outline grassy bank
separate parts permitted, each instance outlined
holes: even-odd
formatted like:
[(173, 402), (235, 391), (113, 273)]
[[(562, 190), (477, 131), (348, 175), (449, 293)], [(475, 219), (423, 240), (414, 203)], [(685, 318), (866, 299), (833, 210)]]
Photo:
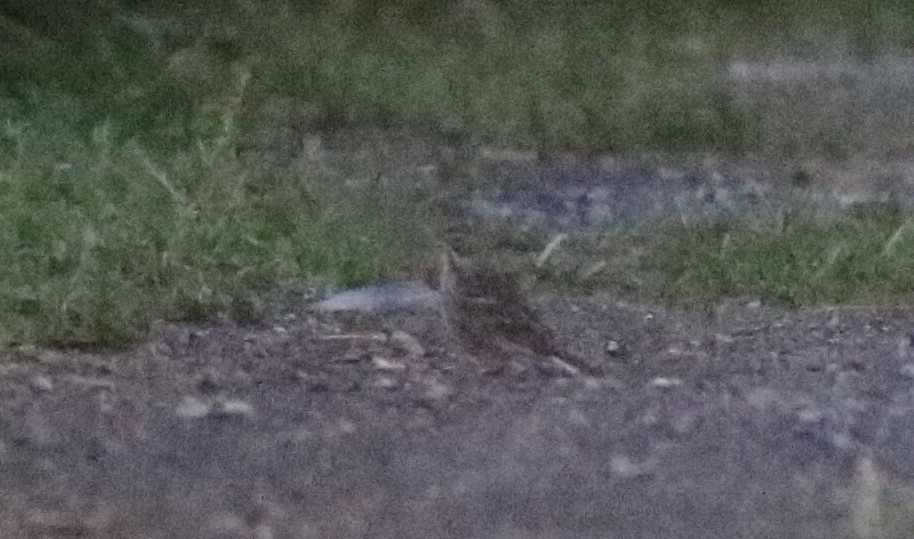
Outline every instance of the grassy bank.
[(630, 271), (645, 281), (640, 288), (652, 290), (649, 297), (660, 298), (676, 303), (712, 305), (721, 298), (739, 298), (787, 307), (850, 305), (904, 305), (914, 296), (914, 284), (909, 269), (914, 262), (914, 229), (908, 219), (891, 211), (885, 212), (878, 208), (860, 215), (848, 216), (826, 223), (819, 221), (784, 222), (760, 227), (728, 227), (714, 226), (676, 229), (667, 234), (657, 234), (635, 238), (633, 242), (647, 253)]
[[(317, 161), (298, 160), (295, 168), (270, 162), (245, 149), (279, 142), (250, 140), (262, 125), (261, 105), (285, 99), (298, 105), (269, 131), (294, 138), (309, 130), (370, 125), (425, 130), (502, 145), (558, 151), (771, 153), (845, 153), (859, 149), (839, 126), (813, 125), (809, 135), (792, 133), (805, 143), (784, 145), (780, 124), (765, 120), (766, 109), (736, 98), (720, 80), (729, 56), (843, 54), (863, 58), (908, 48), (914, 11), (903, 3), (811, 2), (696, 2), (685, 8), (673, 2), (585, 3), (572, 10), (556, 2), (402, 2), (309, 3), (192, 2), (179, 9), (166, 2), (92, 2), (68, 5), (11, 1), (0, 12), (0, 181), (0, 342), (116, 342), (140, 337), (152, 319), (218, 316), (257, 317), (262, 291), (279, 282), (359, 283), (375, 279), (420, 258), (429, 234), (416, 210), (420, 203), (405, 193), (366, 190)], [(641, 269), (668, 273), (671, 295), (738, 293), (762, 271), (788, 271), (794, 261), (789, 253), (824, 233), (814, 227), (755, 239), (783, 256), (731, 250), (720, 267), (720, 246), (704, 249), (701, 243), (649, 244), (667, 264), (653, 264)], [(829, 229), (826, 244), (867, 258), (867, 245), (881, 245), (897, 222), (882, 228)], [(833, 289), (866, 288), (877, 282), (902, 283), (904, 264), (886, 263), (883, 271)], [(848, 298), (854, 294), (790, 290), (791, 303)], [(831, 278), (819, 265), (799, 261), (794, 271)], [(759, 292), (779, 298), (786, 293), (775, 285)], [(843, 265), (843, 275), (861, 273)], [(742, 268), (725, 275), (719, 267)]]
[(8, 121), (0, 131), (0, 246), (4, 262), (0, 270), (0, 341), (70, 343), (127, 341), (140, 337), (155, 319), (195, 319), (226, 315), (238, 319), (256, 318), (263, 308), (263, 294), (280, 283), (349, 284), (375, 280), (415, 260), (427, 233), (412, 194), (392, 191), (370, 192), (346, 185), (343, 178), (313, 162), (299, 161), (300, 168), (267, 167), (237, 156), (238, 133), (231, 110), (219, 119), (203, 113), (173, 121), (176, 132), (193, 122), (196, 138), (184, 148), (146, 147), (135, 140), (115, 141), (117, 118), (97, 125), (87, 134), (81, 133), (69, 121), (80, 114), (80, 106), (60, 97), (44, 99), (34, 112)]

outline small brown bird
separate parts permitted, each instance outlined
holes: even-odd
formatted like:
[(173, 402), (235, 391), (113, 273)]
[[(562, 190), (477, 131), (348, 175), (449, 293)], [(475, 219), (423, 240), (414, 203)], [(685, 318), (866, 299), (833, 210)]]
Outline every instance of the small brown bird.
[(554, 332), (542, 323), (537, 315), (528, 305), (516, 281), (508, 275), (472, 267), (467, 261), (460, 257), (446, 244), (443, 248), (440, 275), (440, 288), (443, 298), (443, 317), (450, 337), (479, 361), (500, 368), (507, 359), (518, 356), (548, 358), (568, 372), (594, 374), (594, 370), (583, 361), (556, 346)]

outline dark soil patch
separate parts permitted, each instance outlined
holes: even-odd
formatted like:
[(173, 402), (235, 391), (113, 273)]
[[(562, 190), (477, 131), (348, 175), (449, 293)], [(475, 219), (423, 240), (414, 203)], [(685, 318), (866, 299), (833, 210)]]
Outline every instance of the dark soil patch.
[[(857, 537), (861, 531), (858, 468), (869, 457), (886, 481), (900, 489), (914, 478), (909, 451), (914, 443), (911, 343), (912, 311), (838, 310), (814, 312), (780, 312), (733, 305), (713, 320), (704, 315), (628, 305), (607, 297), (539, 297), (535, 305), (571, 349), (601, 361), (606, 377), (589, 379), (555, 375), (517, 361), (499, 375), (487, 375), (443, 343), (437, 318), (420, 313), (362, 320), (316, 319), (299, 310), (282, 312), (270, 323), (248, 327), (225, 323), (163, 326), (146, 345), (110, 355), (25, 349), (13, 353), (2, 363), (0, 439), (0, 537), (254, 537), (391, 538), (466, 537), (561, 538)], [(425, 348), (425, 355), (410, 354), (377, 331), (403, 329)], [(895, 507), (894, 527), (882, 536), (904, 537), (914, 509)], [(611, 340), (621, 345), (611, 353), (604, 351)]]

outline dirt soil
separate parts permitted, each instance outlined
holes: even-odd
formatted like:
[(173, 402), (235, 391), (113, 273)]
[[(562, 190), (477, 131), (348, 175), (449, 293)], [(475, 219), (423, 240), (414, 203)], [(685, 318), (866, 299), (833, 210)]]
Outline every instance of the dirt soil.
[[(445, 343), (437, 317), (424, 312), (382, 317), (314, 317), (303, 309), (302, 297), (291, 297), (268, 323), (252, 326), (223, 323), (163, 326), (149, 342), (117, 354), (20, 348), (2, 362), (0, 384), (0, 537), (260, 538), (603, 538), (868, 537), (874, 495), (904, 497), (914, 477), (913, 311), (837, 310), (781, 312), (735, 303), (710, 316), (637, 306), (596, 296), (537, 296), (535, 305), (569, 348), (598, 362), (606, 376), (586, 378), (547, 372), (516, 361), (499, 375), (485, 374)], [(882, 537), (904, 537), (914, 524), (904, 501), (880, 521)]]

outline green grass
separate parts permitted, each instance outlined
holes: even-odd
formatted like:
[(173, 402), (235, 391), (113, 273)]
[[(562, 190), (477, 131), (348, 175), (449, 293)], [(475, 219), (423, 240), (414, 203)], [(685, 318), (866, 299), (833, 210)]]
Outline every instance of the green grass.
[(83, 137), (69, 126), (70, 102), (47, 100), (42, 116), (31, 115), (31, 121), (10, 120), (0, 132), (0, 246), (4, 259), (0, 275), (0, 342), (119, 342), (140, 337), (155, 319), (207, 318), (222, 315), (240, 319), (255, 318), (262, 311), (262, 295), (284, 282), (299, 283), (308, 275), (312, 282), (345, 284), (375, 280), (413, 259), (426, 235), (416, 214), (417, 202), (406, 193), (374, 192), (346, 187), (331, 171), (281, 170), (262, 172), (236, 156), (237, 134), (230, 113), (223, 118), (198, 118), (201, 138), (183, 150), (151, 152), (133, 141), (118, 144), (112, 140), (115, 129), (105, 122)]
[(189, 112), (205, 97), (232, 91), (240, 65), (251, 72), (250, 94), (291, 96), (314, 105), (322, 125), (397, 125), (476, 136), (498, 144), (552, 149), (685, 152), (704, 151), (803, 153), (853, 151), (866, 142), (847, 132), (856, 123), (836, 113), (823, 124), (812, 116), (800, 123), (790, 118), (805, 105), (788, 95), (782, 104), (743, 98), (720, 84), (725, 63), (730, 57), (847, 55), (866, 59), (885, 52), (903, 52), (911, 44), (907, 30), (914, 21), (914, 8), (898, 1), (820, 3), (808, 1), (736, 3), (707, 0), (686, 5), (665, 1), (578, 4), (574, 10), (559, 2), (482, 1), (471, 3), (404, 1), (293, 5), (276, 2), (192, 2), (182, 9), (154, 3), (111, 5), (102, 2), (58, 13), (58, 4), (7, 6), (0, 41), (11, 44), (0, 64), (3, 84), (11, 92), (30, 92), (36, 84), (76, 95), (96, 113), (130, 114), (138, 135), (153, 125), (163, 105), (176, 112)]
[(894, 232), (907, 224), (891, 221), (870, 223), (849, 222), (827, 227), (817, 223), (791, 225), (781, 231), (761, 230), (709, 230), (683, 231), (668, 237), (669, 243), (654, 247), (654, 256), (645, 261), (645, 268), (664, 274), (662, 295), (669, 298), (691, 298), (707, 302), (719, 297), (756, 297), (771, 303), (792, 306), (874, 303), (914, 293), (914, 281), (906, 270), (914, 260), (914, 241), (904, 241), (888, 254), (883, 253), (884, 247)]
[[(0, 342), (121, 342), (141, 337), (151, 322), (160, 318), (257, 317), (266, 290), (282, 283), (354, 284), (369, 281), (419, 261), (433, 231), (418, 194), (378, 188), (342, 175), (317, 157), (281, 165), (248, 149), (284, 143), (310, 129), (368, 125), (438, 133), (548, 151), (609, 151), (621, 153), (766, 153), (775, 156), (841, 155), (887, 145), (870, 131), (856, 137), (848, 128), (857, 118), (811, 112), (819, 121), (794, 121), (806, 104), (794, 95), (780, 104), (737, 96), (719, 81), (729, 56), (848, 54), (862, 59), (907, 48), (914, 10), (902, 2), (725, 2), (708, 0), (687, 5), (665, 1), (567, 4), (545, 1), (535, 7), (517, 0), (443, 3), (414, 1), (287, 4), (258, 2), (89, 2), (74, 6), (17, 0), (0, 7), (0, 256)], [(638, 272), (658, 282), (661, 297), (686, 298), (755, 294), (796, 306), (909, 293), (904, 268), (910, 267), (907, 235), (901, 234), (890, 257), (878, 252), (904, 221), (799, 224), (772, 231), (684, 228), (659, 237), (619, 239), (639, 245)], [(281, 113), (265, 126), (259, 104), (295, 103), (296, 117)], [(635, 276), (625, 281), (633, 290), (654, 285)]]
[(644, 299), (686, 306), (710, 306), (725, 298), (742, 298), (784, 307), (813, 307), (823, 305), (874, 305), (899, 303), (914, 297), (914, 281), (909, 270), (914, 264), (914, 221), (891, 208), (876, 206), (825, 219), (783, 218), (751, 224), (702, 223), (690, 225), (676, 224), (644, 232), (621, 233), (570, 241), (564, 251), (540, 271), (540, 277), (564, 286), (617, 290)]

